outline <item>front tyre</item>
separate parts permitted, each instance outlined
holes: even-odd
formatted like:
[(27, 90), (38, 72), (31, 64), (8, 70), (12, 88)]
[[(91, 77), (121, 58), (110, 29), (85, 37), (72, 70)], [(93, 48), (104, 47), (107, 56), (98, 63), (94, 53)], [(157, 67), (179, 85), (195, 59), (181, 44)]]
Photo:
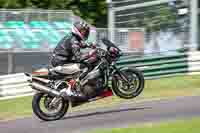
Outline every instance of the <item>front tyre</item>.
[(144, 77), (142, 73), (142, 72), (135, 68), (131, 69), (127, 69), (119, 71), (121, 72), (126, 76), (129, 81), (129, 83), (123, 79), (122, 78), (119, 74), (115, 73), (113, 76), (112, 81), (112, 87), (115, 94), (121, 98), (125, 99), (129, 99), (137, 97), (142, 92), (144, 88), (144, 84), (145, 82)]
[(51, 105), (51, 101), (54, 99), (55, 101), (55, 98), (43, 93), (37, 93), (33, 96), (32, 103), (32, 108), (35, 115), (41, 119), (45, 121), (51, 121), (61, 119), (66, 113), (69, 107), (69, 103), (67, 102), (62, 98), (60, 98), (56, 105), (52, 106), (49, 105)]

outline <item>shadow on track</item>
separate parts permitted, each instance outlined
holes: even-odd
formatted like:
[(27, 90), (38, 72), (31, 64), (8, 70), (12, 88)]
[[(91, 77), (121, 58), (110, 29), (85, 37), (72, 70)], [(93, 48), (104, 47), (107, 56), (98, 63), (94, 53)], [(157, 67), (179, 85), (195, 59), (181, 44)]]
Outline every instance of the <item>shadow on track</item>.
[(104, 111), (100, 111), (89, 113), (76, 115), (65, 117), (60, 120), (72, 119), (76, 118), (87, 117), (97, 115), (101, 115), (113, 113), (125, 112), (132, 111), (143, 110), (148, 109), (152, 109), (152, 107), (145, 107), (141, 108), (132, 108), (118, 109), (108, 110)]
[[(102, 115), (114, 113), (124, 112), (135, 111), (141, 110), (152, 109), (152, 107), (129, 107), (131, 108), (116, 109), (110, 109), (103, 111), (98, 111), (98, 110), (94, 112), (87, 113), (86, 111), (82, 113), (82, 112), (79, 114), (78, 115), (72, 114), (72, 116), (68, 116), (63, 118), (59, 120), (56, 121), (59, 121), (72, 119), (79, 118), (88, 117), (93, 116)], [(56, 122), (54, 121), (41, 121), (41, 123), (52, 122)]]

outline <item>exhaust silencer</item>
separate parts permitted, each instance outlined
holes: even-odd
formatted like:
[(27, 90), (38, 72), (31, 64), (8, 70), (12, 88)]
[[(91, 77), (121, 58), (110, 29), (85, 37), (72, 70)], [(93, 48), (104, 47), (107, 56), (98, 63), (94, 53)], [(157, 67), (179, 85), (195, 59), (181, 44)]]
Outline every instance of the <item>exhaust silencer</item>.
[(53, 96), (57, 96), (56, 97), (60, 96), (60, 93), (57, 91), (45, 86), (35, 82), (32, 82), (31, 85), (33, 88), (33, 89), (44, 92)]
[(47, 84), (51, 81), (50, 80), (37, 77), (32, 77), (32, 80), (34, 80), (42, 82)]

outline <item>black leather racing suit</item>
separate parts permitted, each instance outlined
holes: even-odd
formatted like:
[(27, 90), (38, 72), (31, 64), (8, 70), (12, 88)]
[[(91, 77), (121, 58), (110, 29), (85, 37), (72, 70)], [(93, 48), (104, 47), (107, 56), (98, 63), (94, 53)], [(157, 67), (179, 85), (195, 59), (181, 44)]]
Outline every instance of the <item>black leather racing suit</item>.
[[(76, 35), (72, 34), (70, 36), (66, 36), (60, 41), (56, 47), (53, 52), (53, 55), (51, 60), (51, 64), (53, 67), (60, 66), (61, 66), (68, 63), (81, 63), (83, 62), (85, 58), (84, 55), (81, 54), (80, 50), (81, 48), (85, 48), (88, 46), (81, 42), (81, 40)], [(81, 77), (83, 77), (88, 74), (86, 72), (82, 74), (81, 73)], [(83, 67), (82, 64), (81, 67)]]

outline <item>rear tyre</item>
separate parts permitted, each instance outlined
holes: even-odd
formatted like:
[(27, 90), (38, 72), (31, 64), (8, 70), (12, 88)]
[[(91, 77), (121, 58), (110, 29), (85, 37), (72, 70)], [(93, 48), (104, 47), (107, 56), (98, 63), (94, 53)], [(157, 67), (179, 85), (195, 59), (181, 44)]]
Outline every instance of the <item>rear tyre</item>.
[[(33, 96), (32, 103), (32, 108), (35, 115), (41, 119), (45, 121), (49, 121), (58, 120), (62, 118), (66, 113), (69, 107), (69, 102), (66, 102), (62, 97), (59, 102), (59, 103), (60, 104), (55, 107), (49, 107), (49, 105), (51, 101), (54, 98), (46, 94), (42, 93), (37, 93)], [(41, 104), (44, 104), (44, 106), (41, 106)], [(44, 101), (43, 99), (44, 97)], [(46, 109), (46, 113), (45, 111)]]
[(131, 69), (121, 70), (122, 74), (123, 72), (124, 74), (128, 79), (130, 83), (131, 81), (131, 85), (128, 85), (127, 82), (122, 79), (117, 73), (113, 76), (112, 81), (112, 87), (115, 94), (121, 98), (126, 99), (131, 99), (136, 97), (141, 94), (142, 90), (143, 92), (145, 82), (144, 77), (142, 73), (142, 72), (135, 68)]

